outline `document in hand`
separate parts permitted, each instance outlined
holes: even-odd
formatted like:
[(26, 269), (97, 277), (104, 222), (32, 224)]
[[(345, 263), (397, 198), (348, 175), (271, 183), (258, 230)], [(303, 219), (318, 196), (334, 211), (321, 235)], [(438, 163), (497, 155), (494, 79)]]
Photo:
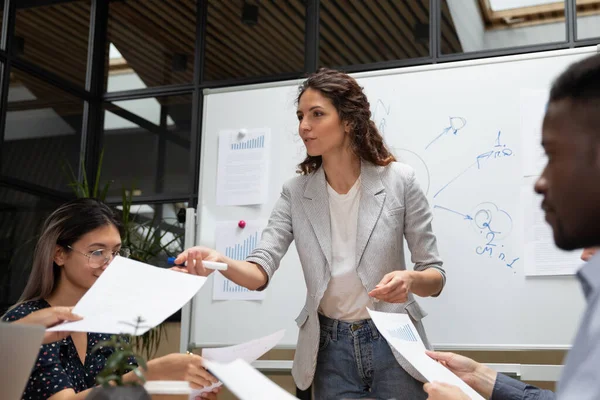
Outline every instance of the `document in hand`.
[(258, 399), (265, 400), (274, 400), (297, 399), (292, 395), (277, 385), (241, 358), (228, 364), (222, 364), (215, 362), (205, 361), (205, 367), (209, 369), (211, 373), (218, 377), (228, 388), (231, 392), (241, 400), (254, 400)]
[[(206, 278), (156, 267), (130, 259), (117, 256), (108, 267), (74, 307), (73, 312), (83, 317), (80, 321), (64, 323), (48, 329), (54, 331), (96, 332), (114, 334), (124, 333), (140, 335), (159, 324), (186, 304), (200, 289), (205, 282)], [(135, 327), (139, 316), (143, 321), (137, 329)]]
[[(216, 362), (222, 364), (229, 363), (238, 359), (244, 360), (245, 362), (250, 363), (255, 361), (279, 343), (284, 336), (286, 330), (281, 330), (270, 335), (240, 344), (227, 347), (217, 348), (207, 348), (202, 350), (202, 356), (205, 361)], [(193, 390), (189, 397), (192, 400), (201, 394), (210, 391), (214, 388), (223, 385), (219, 382), (209, 387), (201, 389)]]
[(430, 358), (425, 352), (425, 348), (417, 331), (412, 322), (407, 314), (395, 313), (387, 313), (375, 311), (368, 309), (370, 315), (377, 328), (387, 341), (394, 348), (426, 378), (430, 382), (436, 381), (443, 382), (457, 386), (473, 400), (484, 400), (479, 394), (441, 364)]

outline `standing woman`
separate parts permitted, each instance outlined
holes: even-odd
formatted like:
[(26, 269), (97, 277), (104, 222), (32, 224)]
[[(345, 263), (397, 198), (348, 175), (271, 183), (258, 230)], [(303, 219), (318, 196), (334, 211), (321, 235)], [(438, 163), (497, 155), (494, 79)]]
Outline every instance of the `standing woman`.
[[(193, 260), (221, 261), (228, 264), (228, 270), (222, 272), (228, 279), (252, 290), (264, 290), (277, 269), (291, 242), (295, 240), (307, 287), (306, 304), (296, 319), (300, 331), (292, 372), (297, 386), (305, 390), (313, 383), (316, 399), (360, 398), (365, 397), (411, 399), (426, 398), (421, 385), (415, 378), (423, 379), (397, 352), (393, 351), (371, 321), (366, 308), (386, 312), (409, 313), (424, 343), (429, 345), (421, 321), (425, 315), (412, 296), (438, 296), (446, 281), (431, 225), (432, 216), (426, 197), (416, 181), (413, 168), (397, 162), (386, 146), (371, 117), (370, 105), (362, 89), (352, 77), (339, 71), (322, 69), (309, 77), (299, 88), (297, 113), (300, 135), (307, 149), (307, 157), (299, 166), (299, 175), (286, 182), (257, 248), (243, 261), (233, 260), (210, 248), (192, 247), (178, 257), (177, 264), (186, 261), (189, 272), (206, 275), (212, 272)], [(406, 270), (403, 242), (406, 237), (415, 270)]]
[[(19, 302), (1, 318), (5, 321), (32, 320), (33, 316), (53, 307), (71, 307), (76, 304), (109, 265), (117, 254), (125, 255), (126, 251), (121, 248), (121, 225), (112, 209), (97, 200), (89, 199), (77, 199), (62, 205), (48, 217), (44, 225), (34, 253), (32, 270), (28, 282)], [(53, 400), (71, 400), (84, 399), (95, 385), (96, 376), (104, 367), (114, 349), (102, 348), (95, 352), (91, 351), (98, 342), (108, 340), (112, 335), (92, 332), (73, 332), (64, 339), (51, 343), (43, 344), (23, 395), (24, 400), (44, 399)], [(149, 361), (145, 373), (146, 380), (188, 380), (194, 388), (210, 385), (217, 380), (201, 366), (202, 360), (198, 355), (171, 354)], [(138, 381), (136, 374), (132, 371), (122, 376), (125, 382)], [(216, 399), (216, 393), (205, 393), (204, 397)]]

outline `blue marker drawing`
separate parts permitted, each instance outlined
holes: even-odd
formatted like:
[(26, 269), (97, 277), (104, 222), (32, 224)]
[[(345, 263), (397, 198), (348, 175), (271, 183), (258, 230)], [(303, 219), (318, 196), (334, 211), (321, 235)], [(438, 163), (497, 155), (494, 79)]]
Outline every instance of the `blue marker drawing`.
[[(483, 236), (486, 242), (482, 245), (475, 248), (475, 253), (482, 256), (487, 255), (489, 259), (495, 256), (495, 251), (505, 246), (495, 242), (505, 237), (512, 231), (513, 220), (509, 213), (502, 209), (492, 202), (478, 204), (474, 213), (473, 224), (478, 233)], [(512, 268), (514, 263), (521, 258), (514, 258), (511, 263), (506, 263), (506, 253), (502, 250), (496, 258), (502, 262), (507, 267)], [(494, 227), (492, 229), (492, 221)]]
[(498, 158), (507, 157), (513, 155), (512, 149), (506, 147), (506, 145), (501, 144), (500, 140), (501, 136), (501, 131), (498, 131), (497, 138), (495, 142), (494, 149), (490, 151), (481, 154), (477, 156), (477, 165), (479, 170), (481, 167), (480, 160), (494, 158), (494, 159)]
[[(491, 202), (485, 202), (476, 206), (473, 213), (465, 214), (449, 208), (434, 204), (433, 208), (447, 211), (454, 214), (461, 216), (464, 220), (469, 222), (473, 228), (477, 231), (478, 235), (483, 236), (485, 243), (475, 247), (476, 254), (490, 258), (494, 257), (495, 250), (505, 247), (495, 241), (501, 240), (511, 232), (512, 228), (512, 218), (509, 213), (501, 209), (495, 204)], [(510, 263), (506, 263), (506, 254), (502, 252), (496, 257), (508, 267), (512, 268), (514, 264), (520, 258), (516, 258)], [(494, 221), (494, 228), (492, 228), (492, 221)], [(501, 227), (500, 231), (495, 229)]]
[[(386, 106), (382, 100), (378, 98), (372, 118), (373, 120), (376, 124), (379, 131), (382, 136), (385, 134), (385, 129), (387, 125), (386, 116), (389, 116), (391, 110), (391, 106)], [(380, 119), (379, 123), (377, 123), (377, 117), (379, 114), (378, 112), (381, 107), (383, 110), (385, 115)]]
[(426, 146), (425, 149), (429, 148), (433, 143), (449, 132), (456, 136), (459, 130), (463, 128), (466, 124), (466, 119), (459, 117), (449, 117), (450, 126), (446, 127), (443, 131)]
[(439, 194), (440, 193), (452, 183), (456, 180), (462, 175), (467, 172), (470, 168), (477, 164), (478, 163), (474, 163), (470, 165), (464, 170), (456, 176), (445, 185), (436, 192), (433, 197), (436, 198)]
[(510, 234), (513, 226), (513, 222), (512, 218), (508, 212), (500, 208), (494, 202), (485, 202), (479, 204), (473, 208), (473, 212), (468, 214), (462, 213), (452, 209), (438, 205), (434, 205), (433, 208), (443, 210), (461, 216), (476, 232), (484, 241), (481, 245), (475, 246), (474, 250), (477, 255), (484, 256), (491, 259), (495, 258), (501, 261), (506, 267), (513, 268), (513, 266), (520, 258), (514, 258), (510, 263), (506, 262), (507, 258), (502, 240)]
[(509, 267), (512, 268), (514, 263), (518, 260), (519, 260), (519, 258), (515, 258), (510, 264), (506, 264), (508, 268)]
[(434, 209), (437, 208), (445, 210), (461, 216), (466, 220), (473, 220), (473, 219), (470, 215), (461, 213), (442, 206), (434, 205)]
[[(491, 232), (496, 237), (502, 239), (509, 235), (512, 230), (513, 224), (512, 218), (508, 212), (499, 208), (494, 202), (485, 202), (477, 205), (471, 214), (474, 216), (474, 222), (473, 229), (479, 234), (484, 234), (490, 236)], [(496, 229), (491, 229), (492, 223)]]
[(505, 145), (502, 145), (500, 142), (501, 131), (498, 131), (498, 133), (495, 146), (493, 147), (505, 147)]
[(474, 166), (477, 165), (477, 169), (481, 169), (482, 166), (480, 161), (482, 160), (495, 159), (512, 156), (513, 155), (513, 151), (505, 145), (501, 144), (500, 140), (501, 136), (501, 131), (498, 131), (493, 149), (484, 153), (479, 154), (476, 158), (476, 161), (472, 164), (471, 164), (436, 192), (433, 197), (435, 198), (445, 189), (452, 183)]

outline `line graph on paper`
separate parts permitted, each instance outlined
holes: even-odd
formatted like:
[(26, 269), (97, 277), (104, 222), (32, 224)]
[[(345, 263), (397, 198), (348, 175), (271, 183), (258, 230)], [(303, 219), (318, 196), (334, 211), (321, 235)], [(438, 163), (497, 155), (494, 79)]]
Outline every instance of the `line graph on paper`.
[[(250, 253), (255, 249), (258, 244), (260, 237), (262, 231), (266, 225), (266, 221), (246, 221), (246, 225), (243, 229), (238, 227), (238, 221), (231, 220), (217, 223), (215, 234), (216, 244), (216, 250), (227, 257), (236, 260), (245, 260)], [(215, 271), (213, 283), (213, 300), (261, 300), (265, 298), (265, 292), (252, 291), (234, 283), (218, 272)]]

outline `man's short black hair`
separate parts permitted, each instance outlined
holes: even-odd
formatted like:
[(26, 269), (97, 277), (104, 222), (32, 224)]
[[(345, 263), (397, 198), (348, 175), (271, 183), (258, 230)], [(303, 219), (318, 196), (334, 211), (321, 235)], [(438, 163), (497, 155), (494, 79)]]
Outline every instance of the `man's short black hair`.
[(572, 99), (576, 101), (600, 101), (600, 53), (582, 60), (573, 64), (556, 79), (551, 89), (550, 98), (550, 102), (566, 99)]

